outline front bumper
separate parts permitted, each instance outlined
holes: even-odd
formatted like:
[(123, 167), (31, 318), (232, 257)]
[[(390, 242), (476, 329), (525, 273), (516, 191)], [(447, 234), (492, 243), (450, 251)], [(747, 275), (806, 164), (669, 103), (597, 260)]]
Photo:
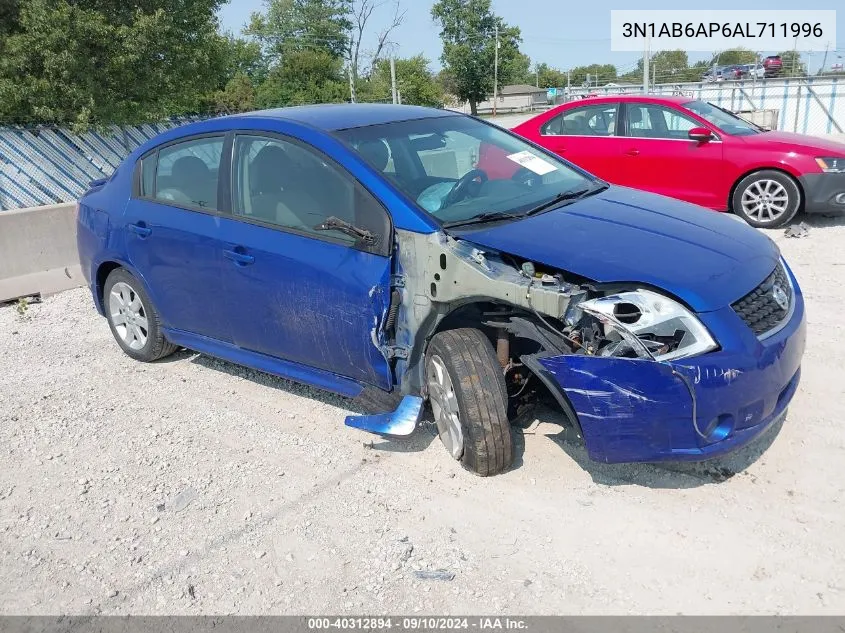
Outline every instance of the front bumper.
[[(796, 390), (800, 377), (800, 365), (805, 345), (805, 325), (803, 297), (793, 277), (795, 291), (793, 312), (784, 327), (772, 336), (760, 341), (730, 307), (698, 315), (722, 346), (721, 350), (693, 358), (667, 362), (633, 359), (570, 355), (539, 359), (545, 370), (552, 376), (577, 416), (589, 455), (593, 460), (610, 463), (669, 461), (702, 461), (736, 450), (752, 441), (782, 417)], [(705, 437), (700, 436), (693, 423), (693, 413), (699, 430)]]
[(799, 178), (804, 192), (805, 201), (804, 208), (807, 213), (840, 213), (845, 212), (845, 173), (817, 173), (813, 174), (805, 174)]

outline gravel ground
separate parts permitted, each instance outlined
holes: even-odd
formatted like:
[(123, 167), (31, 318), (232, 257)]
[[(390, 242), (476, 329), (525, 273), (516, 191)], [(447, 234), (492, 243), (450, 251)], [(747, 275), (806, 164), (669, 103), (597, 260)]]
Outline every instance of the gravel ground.
[[(756, 447), (720, 464), (693, 468), (597, 465), (587, 460), (583, 447), (561, 430), (558, 413), (542, 408), (533, 424), (518, 432), (516, 468), (501, 476), (482, 480), (459, 468), (425, 427), (405, 441), (385, 441), (342, 426), (348, 401), (187, 351), (155, 364), (138, 364), (121, 353), (84, 289), (61, 293), (20, 313), (15, 306), (0, 307), (0, 614), (24, 614), (490, 613), (534, 614), (841, 613), (845, 610), (845, 547), (842, 496), (845, 479), (842, 386), (845, 381), (842, 311), (845, 300), (845, 220), (813, 219), (809, 236), (791, 240), (772, 230), (802, 284), (807, 302), (809, 336), (802, 383), (786, 422)], [(440, 579), (418, 579), (416, 570), (446, 570)]]

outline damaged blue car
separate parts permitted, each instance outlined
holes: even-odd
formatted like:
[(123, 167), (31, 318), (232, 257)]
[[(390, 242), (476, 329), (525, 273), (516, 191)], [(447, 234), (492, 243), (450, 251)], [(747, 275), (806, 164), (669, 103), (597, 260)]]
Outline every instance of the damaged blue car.
[(184, 347), (357, 399), (366, 413), (347, 417), (347, 425), (391, 437), (412, 433), (428, 401), (444, 447), (461, 465), (482, 476), (508, 470), (514, 458), (511, 419), (531, 398), (551, 395), (583, 438), (590, 458), (603, 462), (705, 460), (745, 446), (783, 416), (797, 388), (805, 342), (804, 303), (796, 280), (771, 239), (735, 218), (664, 197), (612, 186), (516, 135), (481, 120), (446, 111), (407, 106), (343, 104), (271, 110), (206, 120), (170, 130), (136, 149), (107, 180), (95, 182), (79, 202), (78, 239), (80, 258), (97, 310), (104, 315), (119, 346), (137, 361), (154, 361)]

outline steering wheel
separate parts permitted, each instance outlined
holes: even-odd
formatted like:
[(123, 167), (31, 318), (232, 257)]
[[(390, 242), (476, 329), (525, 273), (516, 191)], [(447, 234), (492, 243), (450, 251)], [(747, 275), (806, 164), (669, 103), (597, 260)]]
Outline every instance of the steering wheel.
[(529, 186), (533, 186), (538, 183), (537, 180), (541, 181), (541, 177), (534, 172), (525, 167), (521, 167), (510, 177), (514, 181)]
[(456, 181), (452, 188), (442, 201), (441, 209), (467, 198), (468, 196), (477, 197), (483, 184), (488, 181), (488, 175), (483, 171), (477, 168), (469, 171)]

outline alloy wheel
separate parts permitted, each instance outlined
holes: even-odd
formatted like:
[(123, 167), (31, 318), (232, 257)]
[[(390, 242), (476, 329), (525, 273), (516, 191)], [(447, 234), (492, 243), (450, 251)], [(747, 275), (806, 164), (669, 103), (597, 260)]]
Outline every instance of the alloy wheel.
[(427, 383), (429, 396), (440, 438), (448, 452), (456, 459), (460, 459), (463, 453), (463, 434), (459, 414), (458, 404), (452, 381), (442, 359), (437, 355), (432, 355), (429, 360), (427, 370)]
[(146, 345), (149, 333), (149, 327), (146, 309), (137, 292), (128, 284), (122, 281), (114, 284), (109, 295), (109, 309), (110, 319), (118, 336), (131, 350), (140, 350)]
[(789, 205), (789, 194), (781, 183), (771, 179), (762, 179), (752, 182), (743, 192), (741, 202), (743, 210), (747, 217), (762, 223), (773, 223), (787, 212)]

